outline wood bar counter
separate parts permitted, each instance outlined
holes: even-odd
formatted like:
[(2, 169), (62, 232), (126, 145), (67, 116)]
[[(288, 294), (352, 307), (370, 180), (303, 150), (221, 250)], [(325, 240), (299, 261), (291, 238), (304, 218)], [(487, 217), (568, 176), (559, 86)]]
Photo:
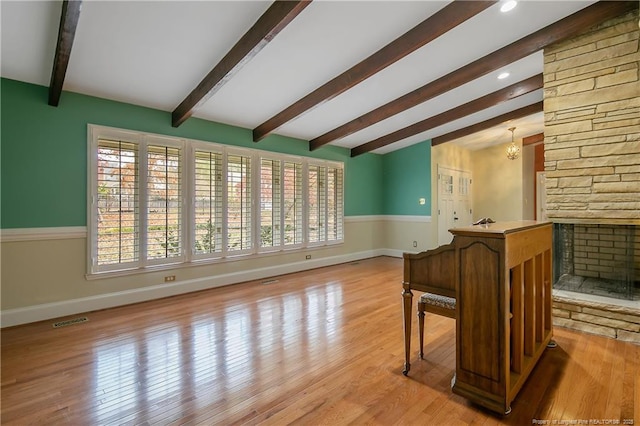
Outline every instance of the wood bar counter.
[(449, 230), (454, 235), (455, 257), (456, 311), (456, 373), (452, 387), (452, 391), (496, 412), (507, 414), (511, 409), (511, 403), (531, 372), (552, 337), (551, 305), (552, 253), (552, 226), (551, 222), (515, 221), (456, 228)]

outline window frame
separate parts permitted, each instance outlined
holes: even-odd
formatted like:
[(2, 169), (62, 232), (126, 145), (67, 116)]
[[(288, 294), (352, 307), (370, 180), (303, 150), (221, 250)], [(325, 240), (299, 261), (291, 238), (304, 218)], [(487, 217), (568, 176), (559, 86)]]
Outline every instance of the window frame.
[(188, 252), (192, 261), (197, 261), (211, 259), (218, 259), (224, 257), (226, 241), (224, 237), (225, 231), (224, 226), (224, 222), (220, 224), (220, 242), (221, 246), (219, 251), (204, 253), (196, 253), (195, 247), (196, 237), (196, 218), (195, 220), (196, 210), (195, 206), (196, 198), (196, 185), (195, 181), (196, 175), (195, 170), (196, 152), (214, 153), (220, 155), (220, 186), (219, 191), (221, 198), (220, 202), (221, 218), (223, 218), (226, 207), (224, 192), (226, 181), (226, 171), (224, 151), (220, 146), (197, 141), (192, 141), (189, 151), (188, 163), (192, 171), (189, 175), (190, 188), (189, 199), (190, 214), (189, 239)]
[[(290, 251), (315, 248), (344, 243), (344, 162), (327, 160), (222, 144), (192, 139), (174, 137), (96, 125), (88, 123), (87, 220), (87, 277), (103, 277), (206, 263), (228, 261), (275, 254)], [(98, 265), (98, 210), (96, 205), (98, 193), (98, 148), (100, 141), (105, 139), (137, 144), (137, 166), (138, 250), (138, 260), (133, 262)], [(181, 251), (180, 256), (147, 260), (148, 196), (147, 192), (148, 146), (164, 146), (180, 149), (180, 243)], [(221, 251), (196, 253), (196, 152), (215, 153), (221, 155), (221, 192), (222, 198)], [(328, 223), (325, 219), (324, 240), (310, 242), (309, 237), (309, 165), (327, 169), (339, 169), (341, 178), (338, 212), (341, 233), (340, 238), (333, 240), (328, 239)], [(240, 250), (229, 250), (228, 219), (228, 165), (229, 156), (247, 157), (249, 161), (250, 196), (249, 229), (251, 236), (248, 247)], [(261, 167), (263, 159), (279, 162), (280, 186), (278, 195), (281, 205), (279, 216), (281, 240), (279, 245), (261, 247)], [(300, 214), (301, 238), (299, 242), (287, 244), (285, 240), (285, 184), (284, 180), (285, 166), (288, 162), (299, 165), (300, 174), (301, 196)], [(326, 219), (328, 201), (326, 184), (323, 193)]]
[[(266, 246), (261, 246), (261, 234), (262, 228), (261, 215), (257, 219), (258, 233), (258, 244), (257, 248), (259, 253), (266, 253), (297, 249), (305, 247), (307, 242), (305, 230), (305, 218), (306, 214), (305, 199), (305, 161), (304, 157), (299, 157), (282, 154), (265, 152), (260, 152), (259, 157), (257, 186), (261, 192), (262, 186), (262, 164), (263, 160), (278, 162), (278, 177), (280, 181), (278, 194), (280, 211), (278, 216), (279, 234), (280, 244), (276, 245)], [(300, 224), (300, 241), (297, 243), (287, 244), (285, 232), (286, 228), (285, 195), (285, 164), (290, 164), (299, 165), (300, 177), (300, 215), (302, 216)], [(261, 206), (262, 196), (260, 192), (257, 196)]]
[[(317, 191), (323, 199), (319, 202), (318, 211), (319, 226), (322, 228), (318, 230), (318, 240), (310, 241), (311, 237), (309, 234), (311, 229), (308, 224), (305, 229), (307, 233), (308, 247), (323, 246), (342, 243), (344, 239), (344, 167), (337, 166), (332, 162), (313, 162), (312, 165), (318, 168), (318, 178), (322, 185)], [(335, 204), (336, 213), (340, 218), (338, 228), (339, 237), (334, 239), (330, 238), (329, 231), (329, 171), (340, 171), (340, 187), (341, 195), (336, 197)], [(310, 215), (307, 213), (305, 218), (309, 219)], [(305, 188), (309, 191), (309, 183)], [(305, 199), (309, 200), (307, 195)]]
[[(140, 212), (141, 216), (141, 241), (145, 241), (146, 243), (141, 244), (141, 258), (144, 266), (164, 265), (168, 264), (183, 263), (186, 259), (187, 248), (185, 235), (189, 231), (184, 227), (190, 223), (185, 220), (186, 206), (186, 197), (185, 172), (186, 174), (185, 160), (186, 156), (184, 140), (156, 135), (144, 135), (143, 139), (144, 143), (143, 149), (146, 161), (140, 163), (140, 186), (144, 186), (144, 191), (141, 190), (139, 201), (144, 196)], [(149, 259), (148, 254), (148, 250), (149, 244), (148, 239), (149, 225), (148, 221), (149, 203), (148, 176), (148, 162), (149, 146), (154, 146), (174, 148), (179, 150), (180, 156), (180, 168), (179, 172), (180, 178), (179, 194), (178, 198), (179, 208), (179, 219), (181, 222), (181, 230), (179, 239), (180, 243), (180, 254), (177, 256), (161, 258)]]
[[(88, 249), (87, 266), (89, 273), (117, 271), (135, 268), (139, 267), (142, 258), (142, 254), (138, 249), (138, 260), (131, 262), (110, 264), (102, 266), (98, 266), (98, 240), (97, 236), (98, 228), (98, 210), (97, 206), (98, 200), (98, 155), (99, 143), (101, 139), (131, 143), (138, 146), (137, 154), (138, 172), (138, 176), (140, 175), (140, 159), (141, 155), (139, 147), (142, 139), (142, 135), (136, 132), (125, 131), (116, 129), (106, 128), (101, 130), (98, 136), (95, 127), (89, 127), (89, 133), (88, 166), (88, 176), (89, 180), (88, 187), (87, 205)], [(141, 231), (138, 218), (137, 237), (136, 244), (140, 247)], [(140, 187), (141, 185), (139, 178), (137, 182), (138, 192), (138, 200), (140, 200)], [(138, 215), (141, 214), (139, 204), (138, 206)]]

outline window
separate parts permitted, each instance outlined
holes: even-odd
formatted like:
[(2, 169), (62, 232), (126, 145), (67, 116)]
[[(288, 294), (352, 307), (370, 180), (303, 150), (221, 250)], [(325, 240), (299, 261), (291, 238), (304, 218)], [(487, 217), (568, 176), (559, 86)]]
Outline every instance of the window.
[(89, 238), (89, 274), (140, 269), (162, 265), (221, 259), (232, 256), (247, 255), (343, 242), (343, 167), (340, 163), (266, 152), (89, 125), (89, 206), (88, 210)]
[(95, 208), (97, 221), (96, 259), (96, 265), (100, 268), (107, 268), (111, 265), (124, 265), (137, 263), (139, 259), (139, 210), (138, 195), (139, 191), (138, 172), (138, 144), (114, 140), (102, 139), (98, 141), (97, 152), (97, 186)]
[(303, 206), (302, 187), (303, 182), (302, 169), (302, 162), (291, 161), (280, 159), (262, 158), (260, 170), (260, 247), (267, 251), (271, 248), (278, 248), (300, 246), (303, 242), (303, 215), (302, 210)]
[(338, 241), (343, 239), (343, 170), (340, 168), (329, 168), (327, 170), (327, 192), (326, 196), (327, 202), (327, 233), (326, 231), (327, 241)]
[(147, 168), (146, 213), (146, 247), (148, 260), (179, 258), (183, 255), (183, 244), (181, 180), (182, 155), (180, 149), (172, 147), (156, 145), (149, 145), (147, 149), (147, 155), (146, 164)]
[(326, 187), (326, 170), (320, 166), (310, 165), (308, 171), (308, 241), (314, 243), (324, 241), (326, 238), (325, 217), (326, 219), (325, 203), (326, 199), (324, 195)]
[(108, 129), (93, 137), (91, 164), (95, 174), (90, 185), (92, 192), (89, 197), (91, 204), (89, 221), (92, 231), (90, 245), (91, 249), (90, 260), (93, 272), (127, 269), (149, 265), (181, 262), (184, 258), (183, 242), (184, 238), (182, 180), (183, 149), (181, 142), (157, 137), (148, 137), (130, 132)]
[(284, 207), (283, 218), (284, 222), (283, 229), (283, 245), (288, 246), (293, 246), (303, 244), (303, 198), (302, 191), (303, 187), (302, 168), (302, 164), (293, 162), (283, 161), (283, 194), (282, 198)]
[(208, 256), (222, 253), (223, 206), (222, 183), (223, 172), (222, 165), (222, 152), (216, 151), (195, 150), (194, 159), (194, 205), (193, 209), (194, 237), (194, 243), (193, 252), (195, 256)]
[(281, 234), (281, 188), (281, 176), (280, 161), (268, 159), (261, 159), (260, 180), (260, 247), (277, 247), (282, 245)]
[(226, 211), (227, 215), (226, 220), (228, 241), (227, 239), (227, 250), (230, 252), (242, 253), (252, 248), (252, 221), (251, 160), (248, 156), (238, 155), (228, 155), (227, 160), (227, 207)]
[(342, 168), (314, 165), (310, 165), (308, 171), (308, 242), (313, 243), (323, 243), (343, 240), (343, 172)]

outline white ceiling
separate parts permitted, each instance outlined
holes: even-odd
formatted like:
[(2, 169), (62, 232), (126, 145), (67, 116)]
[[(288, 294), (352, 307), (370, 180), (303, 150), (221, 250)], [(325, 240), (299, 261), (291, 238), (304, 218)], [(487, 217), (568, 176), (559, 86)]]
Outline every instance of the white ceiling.
[[(63, 89), (171, 112), (178, 105), (268, 8), (271, 3), (258, 1), (88, 1), (84, 0)], [(329, 1), (315, 0), (303, 11), (202, 106), (192, 116), (252, 129), (320, 86), (369, 56), (445, 6), (449, 2), (435, 1)], [(522, 1), (510, 12), (502, 13), (498, 3), (349, 90), (283, 125), (274, 133), (310, 140), (369, 111), (594, 3), (590, 1), (531, 1)], [(50, 82), (62, 2), (14, 1), (1, 0), (1, 76), (47, 86)], [(497, 72), (491, 73), (360, 131), (335, 141), (333, 145), (352, 148), (542, 72), (543, 54), (539, 52), (504, 67), (512, 74), (507, 79), (497, 80)], [(373, 151), (385, 153), (447, 133), (542, 100), (542, 89)], [(516, 125), (516, 139), (543, 132), (543, 114), (539, 113), (453, 141), (471, 150), (510, 141), (511, 135), (506, 128)]]

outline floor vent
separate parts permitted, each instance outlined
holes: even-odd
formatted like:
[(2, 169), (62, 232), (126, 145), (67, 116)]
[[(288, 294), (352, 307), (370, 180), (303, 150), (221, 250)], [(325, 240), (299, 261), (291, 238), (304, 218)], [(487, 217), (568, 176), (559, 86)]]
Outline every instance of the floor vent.
[(58, 328), (68, 326), (79, 323), (87, 322), (89, 318), (85, 317), (81, 317), (77, 318), (63, 321), (57, 322), (53, 324), (53, 328)]
[(271, 284), (276, 283), (280, 280), (274, 279), (268, 279), (270, 280), (266, 280), (262, 281), (262, 284)]

